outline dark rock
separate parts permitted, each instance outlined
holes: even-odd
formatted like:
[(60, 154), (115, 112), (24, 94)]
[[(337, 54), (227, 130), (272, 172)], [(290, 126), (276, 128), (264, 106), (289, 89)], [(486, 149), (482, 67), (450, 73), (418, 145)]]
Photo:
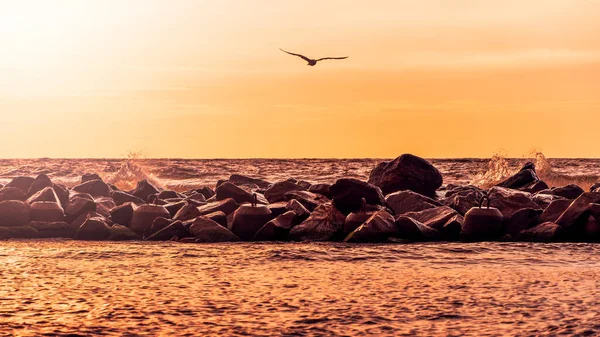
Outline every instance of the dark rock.
[(182, 238), (190, 236), (188, 230), (181, 221), (175, 221), (166, 227), (156, 232), (145, 240), (152, 241), (165, 241), (169, 240), (174, 237)]
[(504, 219), (503, 215), (500, 210), (494, 207), (484, 208), (474, 207), (465, 214), (464, 221), (460, 235), (461, 240), (470, 242), (475, 241), (490, 241), (497, 240), (503, 235), (503, 227), (502, 223)]
[[(579, 225), (583, 225), (580, 220), (582, 219), (584, 214), (588, 209), (590, 203), (600, 203), (600, 192), (586, 192), (581, 195), (571, 203), (567, 209), (562, 213), (556, 221), (556, 224), (562, 227), (567, 230), (574, 230)], [(584, 222), (587, 218), (585, 216)]]
[(215, 195), (215, 192), (209, 187), (202, 187), (202, 188), (197, 190), (198, 193), (202, 194), (205, 198), (206, 199), (210, 198)]
[(268, 188), (271, 184), (271, 183), (267, 181), (262, 179), (249, 177), (244, 175), (236, 174), (234, 174), (230, 176), (229, 181), (230, 182), (235, 185), (255, 185), (259, 187), (260, 188), (264, 189)]
[(120, 205), (124, 204), (129, 202), (137, 205), (141, 205), (145, 203), (145, 200), (142, 200), (142, 199), (128, 193), (120, 191), (112, 191), (111, 195), (117, 206)]
[(540, 208), (544, 209), (548, 207), (553, 201), (558, 200), (568, 200), (562, 197), (549, 194), (541, 194), (539, 193), (534, 195), (531, 198)]
[(376, 205), (381, 205), (385, 204), (385, 200), (380, 188), (366, 182), (351, 178), (343, 178), (338, 180), (331, 186), (330, 191), (333, 197), (333, 202), (336, 208), (344, 214), (348, 214), (361, 209), (362, 204), (361, 200), (364, 198), (367, 204)]
[(81, 184), (85, 183), (89, 181), (98, 180), (103, 180), (98, 174), (94, 173), (84, 173), (81, 179)]
[(503, 232), (509, 234), (513, 237), (517, 237), (520, 232), (527, 229), (534, 227), (540, 223), (540, 215), (542, 214), (542, 210), (538, 209), (525, 208), (518, 211), (514, 213), (508, 218), (503, 220), (503, 225), (504, 229)]
[(156, 194), (160, 192), (157, 187), (156, 187), (147, 180), (145, 179), (137, 183), (136, 187), (132, 192), (133, 195), (145, 201), (147, 201), (149, 196)]
[(284, 194), (288, 192), (306, 190), (294, 183), (287, 181), (280, 181), (282, 182), (277, 182), (268, 188), (266, 190), (264, 194), (265, 198), (271, 203), (279, 202), (284, 200)]
[(416, 220), (406, 216), (402, 215), (396, 218), (396, 225), (398, 229), (397, 236), (402, 239), (414, 241), (437, 241), (441, 239), (441, 234), (436, 230), (423, 224)]
[(308, 189), (308, 191), (313, 193), (322, 195), (330, 199), (332, 198), (332, 195), (330, 189), (331, 185), (330, 184), (318, 183), (320, 184), (315, 184), (311, 185)]
[(313, 185), (310, 182), (303, 180), (299, 181), (298, 181), (297, 185), (301, 187), (302, 189), (307, 190)]
[(60, 201), (56, 193), (55, 192), (53, 187), (46, 187), (28, 198), (26, 202), (29, 204), (42, 201), (60, 203)]
[(21, 226), (25, 225), (29, 223), (30, 219), (31, 210), (30, 205), (22, 201), (13, 200), (9, 200), (0, 202), (0, 226), (11, 227)]
[(311, 212), (298, 201), (294, 199), (291, 199), (293, 200), (288, 201), (285, 207), (287, 211), (294, 211), (298, 218), (302, 221), (309, 217), (310, 213)]
[(448, 222), (456, 220), (455, 216), (460, 216), (455, 210), (449, 207), (445, 206), (440, 206), (436, 207), (414, 212), (408, 212), (403, 214), (403, 215), (414, 219), (427, 226), (435, 229), (441, 231), (446, 226)]
[(300, 222), (297, 215), (293, 211), (289, 211), (284, 213), (269, 221), (257, 231), (252, 241), (287, 241), (289, 237), (289, 231), (296, 225)]
[(131, 221), (130, 228), (135, 232), (142, 235), (146, 235), (150, 233), (149, 232), (155, 219), (161, 217), (167, 218), (171, 216), (167, 209), (163, 206), (146, 204), (140, 206), (135, 209)]
[(175, 202), (169, 203), (163, 206), (169, 211), (170, 215), (171, 213), (171, 218), (174, 218), (177, 213), (185, 206), (189, 204), (185, 201), (178, 201), (180, 202)]
[(381, 188), (382, 192), (386, 195), (397, 191), (410, 190), (423, 195), (429, 196), (433, 196), (438, 188), (442, 185), (443, 181), (440, 172), (427, 161), (419, 157), (409, 154), (404, 154), (392, 161), (380, 163), (370, 174), (368, 182)]
[(492, 187), (488, 192), (490, 200), (490, 205), (500, 210), (504, 218), (508, 218), (515, 212), (521, 209), (526, 208), (541, 209), (538, 204), (531, 200), (531, 194), (517, 190), (500, 187)]
[(521, 231), (517, 237), (517, 241), (536, 242), (552, 242), (561, 241), (564, 230), (561, 226), (551, 222), (546, 222), (536, 226), (532, 228)]
[(227, 216), (224, 212), (220, 211), (215, 212), (203, 215), (203, 217), (210, 219), (216, 222), (224, 227), (228, 227)]
[(552, 190), (552, 194), (555, 195), (563, 197), (567, 199), (573, 200), (580, 196), (580, 195), (584, 193), (584, 190), (578, 186), (573, 184), (572, 184), (561, 187), (553, 188)]
[(238, 205), (234, 199), (229, 198), (229, 199), (222, 200), (206, 204), (207, 205), (197, 206), (199, 215), (203, 215), (211, 213), (218, 211), (221, 211), (227, 215), (234, 212), (238, 207)]
[(119, 224), (115, 224), (110, 227), (108, 240), (113, 241), (130, 241), (141, 240), (141, 236), (133, 231), (129, 228), (125, 226)]
[(114, 223), (122, 225), (129, 227), (133, 216), (134, 211), (137, 206), (130, 202), (128, 202), (115, 207), (110, 210), (110, 218)]
[(97, 218), (101, 219), (110, 226), (111, 224), (110, 220), (105, 218), (101, 215), (93, 211), (83, 213), (70, 223), (70, 227), (75, 231), (89, 218)]
[(73, 187), (73, 191), (89, 194), (96, 198), (99, 197), (111, 197), (111, 190), (109, 186), (101, 180), (91, 180), (77, 186)]
[[(11, 188), (16, 188), (20, 190), (21, 190), (26, 196), (29, 191), (29, 190), (35, 179), (30, 177), (15, 177), (3, 188), (13, 187)], [(22, 199), (25, 200), (26, 198)]]
[(284, 201), (296, 200), (300, 203), (311, 212), (319, 205), (324, 204), (330, 202), (330, 200), (323, 196), (306, 191), (293, 191), (287, 192), (284, 196)]
[(186, 197), (174, 191), (168, 190), (164, 190), (160, 192), (159, 192), (157, 196), (158, 199), (162, 199), (163, 200), (171, 198), (184, 198)]
[(571, 204), (572, 200), (563, 199), (559, 199), (551, 202), (545, 209), (540, 216), (539, 221), (540, 223), (551, 222), (555, 222), (559, 217)]
[(39, 232), (34, 228), (30, 226), (26, 225), (27, 226), (5, 227), (0, 227), (0, 240), (13, 239), (24, 239), (39, 238)]
[(543, 181), (539, 180), (532, 183), (522, 188), (520, 188), (521, 190), (532, 194), (549, 188), (549, 186)]
[(330, 204), (323, 204), (316, 207), (309, 217), (302, 223), (292, 228), (290, 232), (290, 239), (298, 241), (328, 241), (333, 239), (337, 236), (343, 234), (343, 228), (345, 220), (345, 216), (329, 203)]
[(229, 228), (236, 236), (245, 241), (251, 240), (261, 227), (262, 227), (273, 218), (272, 211), (267, 207), (262, 205), (252, 206), (254, 205), (243, 204), (234, 212), (232, 224)]
[(199, 202), (204, 203), (207, 201), (206, 197), (201, 193), (194, 193), (196, 194), (192, 194), (186, 199), (189, 200), (194, 200)]
[(185, 221), (194, 219), (199, 216), (202, 215), (198, 207), (194, 205), (190, 204), (184, 204), (186, 205), (182, 206), (172, 218), (174, 220)]
[(367, 221), (375, 212), (367, 212), (360, 211), (356, 212), (353, 212), (348, 215), (345, 220), (344, 225), (344, 234), (349, 234), (355, 231), (359, 227)]
[(395, 236), (400, 232), (396, 224), (394, 217), (385, 210), (381, 210), (376, 212), (366, 221), (344, 239), (344, 242), (385, 242), (390, 237)]
[(23, 201), (27, 199), (27, 197), (26, 193), (19, 189), (15, 187), (11, 187), (7, 186), (0, 190), (0, 203), (1, 201), (5, 201), (14, 200)]
[(96, 217), (89, 217), (77, 230), (75, 236), (75, 240), (107, 240), (110, 235), (110, 228), (106, 222), (102, 218)]
[(110, 210), (117, 206), (112, 198), (108, 197), (101, 197), (96, 199), (95, 198), (96, 208), (96, 212), (97, 212), (103, 215), (104, 217), (109, 218), (110, 216)]
[(594, 183), (590, 188), (590, 192), (600, 192), (600, 182), (596, 182), (598, 183)]
[(207, 218), (201, 216), (196, 219), (189, 229), (189, 232), (196, 238), (195, 242), (209, 243), (214, 242), (234, 242), (239, 241), (239, 238), (228, 229), (220, 225), (216, 222)]
[(234, 199), (238, 203), (251, 202), (253, 199), (253, 195), (241, 188), (229, 182), (225, 182), (216, 188), (216, 200)]
[[(152, 225), (148, 233), (149, 234), (153, 234), (171, 225), (174, 221), (164, 217), (157, 217), (152, 223)], [(170, 238), (164, 240), (168, 240), (172, 237), (168, 237)]]
[(44, 174), (40, 174), (35, 178), (30, 187), (28, 192), (27, 193), (28, 196), (31, 196), (38, 192), (46, 187), (52, 187), (53, 183), (52, 182), (48, 176)]
[(385, 200), (387, 204), (397, 216), (408, 212), (414, 212), (436, 207), (441, 206), (440, 203), (430, 198), (412, 191), (399, 191), (386, 196)]
[(66, 222), (51, 222), (33, 221), (29, 223), (29, 226), (35, 228), (38, 232), (40, 238), (73, 238), (75, 234), (75, 229)]
[(93, 211), (94, 213), (96, 210), (96, 205), (95, 201), (89, 199), (83, 196), (75, 196), (70, 199), (65, 211), (66, 218), (66, 222), (71, 223), (82, 214)]
[(44, 201), (39, 201), (31, 204), (30, 209), (30, 220), (33, 221), (58, 222), (64, 221), (65, 217), (63, 208), (56, 202)]
[(271, 211), (274, 217), (278, 216), (288, 211), (287, 207), (286, 207), (288, 203), (283, 201), (279, 202), (277, 202), (265, 205), (271, 210)]
[[(528, 163), (518, 172), (514, 175), (510, 177), (495, 186), (513, 189), (517, 189), (525, 187), (531, 185), (539, 180), (539, 179), (535, 171), (534, 165), (531, 163)], [(533, 165), (528, 165), (528, 164), (532, 164)]]

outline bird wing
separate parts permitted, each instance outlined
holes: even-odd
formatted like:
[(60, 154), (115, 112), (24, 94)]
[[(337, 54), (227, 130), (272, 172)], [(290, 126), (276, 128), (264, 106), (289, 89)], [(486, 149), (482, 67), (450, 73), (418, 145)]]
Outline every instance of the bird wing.
[(280, 50), (288, 54), (299, 57), (303, 59), (308, 62), (309, 62), (312, 60), (307, 57), (303, 55), (299, 54), (292, 53), (284, 50), (280, 48)]
[(327, 60), (337, 60), (346, 59), (349, 57), (347, 56), (345, 57), (326, 57), (315, 60), (318, 62), (318, 61)]

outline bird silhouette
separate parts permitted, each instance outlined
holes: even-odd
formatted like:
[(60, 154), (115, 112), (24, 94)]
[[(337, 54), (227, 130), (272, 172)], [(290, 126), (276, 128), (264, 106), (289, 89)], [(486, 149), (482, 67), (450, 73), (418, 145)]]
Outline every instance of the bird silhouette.
[(284, 50), (280, 48), (280, 50), (288, 54), (299, 57), (307, 61), (309, 66), (315, 66), (319, 61), (328, 60), (336, 60), (347, 59), (348, 57), (349, 56), (341, 57), (326, 57), (318, 59), (312, 59), (300, 54), (292, 53)]

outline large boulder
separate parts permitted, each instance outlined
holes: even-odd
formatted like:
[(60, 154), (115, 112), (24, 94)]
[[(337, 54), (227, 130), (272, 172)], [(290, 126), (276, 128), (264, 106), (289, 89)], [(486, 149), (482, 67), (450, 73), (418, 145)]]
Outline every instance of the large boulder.
[(134, 211), (137, 207), (134, 203), (128, 202), (115, 207), (110, 210), (110, 218), (114, 223), (122, 225), (129, 227)]
[(104, 180), (96, 173), (84, 173), (81, 178), (81, 182), (82, 184), (88, 182), (88, 181), (99, 180)]
[(306, 191), (293, 191), (285, 193), (284, 198), (285, 201), (296, 200), (311, 212), (320, 205), (331, 202), (325, 196), (318, 194), (313, 193)]
[(128, 202), (133, 203), (137, 205), (141, 205), (145, 203), (145, 201), (140, 198), (128, 193), (121, 191), (112, 191), (111, 196), (116, 204), (117, 206)]
[(540, 223), (540, 215), (542, 214), (542, 210), (529, 208), (525, 208), (519, 210), (514, 213), (508, 218), (503, 220), (504, 233), (511, 235), (514, 239), (521, 231), (534, 227)]
[(84, 195), (77, 195), (70, 198), (70, 199), (66, 208), (65, 207), (66, 222), (70, 223), (76, 219), (83, 214), (90, 212), (96, 212), (96, 204), (93, 198), (89, 197), (89, 198)]
[(385, 210), (380, 210), (376, 212), (360, 226), (345, 238), (343, 242), (385, 242), (390, 237), (397, 235), (399, 231), (393, 216)]
[(387, 195), (385, 198), (387, 205), (391, 208), (395, 215), (400, 215), (409, 212), (414, 212), (437, 207), (442, 205), (440, 203), (430, 198), (412, 191), (399, 191)]
[(568, 208), (562, 213), (556, 221), (556, 224), (570, 231), (577, 231), (578, 227), (584, 224), (585, 220), (587, 220), (587, 216), (583, 216), (585, 215), (590, 203), (600, 203), (600, 192), (587, 192), (582, 194), (570, 204)]
[(188, 230), (181, 221), (175, 221), (166, 227), (156, 232), (147, 238), (146, 240), (151, 241), (166, 241), (171, 239), (175, 237), (179, 239), (184, 237), (191, 236)]
[(155, 219), (161, 217), (170, 217), (170, 214), (167, 209), (163, 206), (146, 204), (140, 206), (135, 209), (131, 221), (130, 228), (135, 232), (139, 234), (145, 235), (149, 234), (149, 232)]
[(294, 199), (292, 199), (285, 204), (286, 211), (293, 211), (301, 221), (301, 222), (305, 220), (310, 215), (310, 211), (305, 207), (301, 203)]
[(59, 203), (60, 205), (60, 201), (53, 187), (45, 187), (45, 188), (39, 191), (27, 199), (27, 203), (31, 204), (35, 202), (52, 202)]
[(398, 229), (397, 237), (408, 240), (415, 241), (437, 241), (441, 239), (441, 234), (436, 230), (423, 224), (416, 220), (407, 216), (401, 215), (396, 218), (396, 225)]
[(309, 217), (302, 223), (292, 228), (290, 232), (290, 239), (298, 241), (329, 241), (343, 234), (343, 228), (345, 220), (345, 216), (340, 212), (330, 203), (326, 204), (323, 204), (316, 207)]
[(9, 239), (30, 239), (39, 237), (39, 232), (34, 228), (28, 225), (23, 226), (9, 227), (4, 227), (0, 226), (0, 240)]
[(227, 215), (233, 213), (238, 207), (238, 203), (234, 199), (228, 198), (229, 199), (220, 200), (215, 202), (211, 202), (201, 206), (198, 206), (198, 214), (203, 215), (211, 213), (218, 211), (221, 211)]
[(382, 192), (386, 195), (397, 191), (406, 190), (410, 190), (426, 196), (434, 196), (437, 189), (442, 185), (443, 181), (441, 173), (427, 161), (419, 157), (409, 154), (404, 154), (392, 161), (380, 163), (370, 174), (368, 182), (381, 188)]
[(524, 208), (541, 209), (541, 207), (531, 199), (531, 194), (529, 193), (512, 189), (500, 187), (492, 187), (488, 192), (491, 207), (498, 208), (505, 218), (509, 218), (514, 212)]
[(512, 176), (501, 182), (497, 186), (506, 188), (515, 189), (523, 188), (529, 186), (535, 182), (540, 181), (535, 171), (535, 166), (533, 163), (529, 162), (518, 172)]
[(30, 205), (22, 201), (13, 200), (9, 200), (0, 202), (0, 226), (11, 227), (22, 226), (28, 224), (30, 220), (31, 210)]
[(560, 216), (571, 204), (572, 200), (563, 199), (559, 199), (553, 201), (546, 207), (541, 215), (540, 214), (539, 221), (540, 223), (551, 222), (555, 222)]
[(285, 193), (293, 191), (301, 191), (305, 189), (296, 184), (290, 181), (286, 180), (287, 181), (282, 181), (274, 183), (273, 185), (266, 189), (264, 195), (266, 199), (267, 199), (269, 203), (273, 203), (283, 201)]
[(555, 223), (550, 222), (546, 222), (536, 226), (532, 228), (521, 231), (517, 237), (517, 241), (536, 242), (555, 242), (564, 240), (563, 236), (564, 230), (563, 228)]
[(145, 179), (143, 180), (138, 182), (138, 183), (136, 187), (132, 192), (131, 194), (145, 201), (147, 201), (149, 196), (159, 193), (159, 189), (148, 181), (149, 180)]
[(29, 191), (29, 190), (35, 179), (31, 177), (15, 177), (3, 188), (13, 187), (11, 188), (16, 188), (20, 190), (21, 190), (26, 196)]
[(190, 234), (195, 237), (195, 242), (211, 243), (212, 242), (234, 242), (239, 241), (239, 238), (228, 229), (220, 225), (214, 221), (200, 215), (193, 223), (189, 229)]
[(567, 199), (573, 200), (575, 199), (585, 192), (582, 188), (576, 185), (572, 184), (564, 186), (552, 188), (551, 190), (553, 195), (559, 196), (563, 197)]
[(232, 174), (229, 178), (229, 182), (239, 186), (242, 185), (255, 185), (262, 189), (264, 189), (268, 188), (271, 184), (271, 183), (265, 180), (258, 178), (254, 178), (247, 176), (239, 174)]
[(223, 212), (222, 211), (218, 211), (211, 213), (203, 215), (202, 216), (206, 218), (210, 219), (216, 222), (224, 227), (227, 227), (228, 223), (227, 219), (227, 215)]
[(27, 193), (28, 196), (31, 196), (38, 192), (46, 187), (50, 187), (54, 185), (53, 184), (51, 180), (48, 176), (44, 174), (40, 174), (35, 178), (30, 187)]
[(3, 201), (16, 200), (21, 201), (25, 201), (27, 198), (27, 194), (20, 189), (19, 188), (6, 186), (0, 190), (0, 202)]
[(106, 183), (101, 180), (90, 180), (92, 181), (87, 181), (79, 185), (75, 186), (72, 190), (80, 193), (85, 193), (90, 195), (95, 198), (102, 197), (111, 197), (111, 189)]
[(344, 214), (348, 214), (354, 211), (360, 210), (362, 205), (362, 199), (365, 199), (367, 204), (376, 205), (381, 205), (385, 204), (385, 199), (380, 188), (366, 182), (352, 178), (343, 178), (338, 180), (331, 186), (330, 191), (333, 198), (333, 202), (336, 208)]
[(344, 234), (349, 234), (355, 231), (359, 227), (367, 221), (375, 212), (373, 211), (367, 212), (369, 211), (360, 211), (356, 212), (352, 212), (349, 214), (347, 216), (344, 223)]
[(271, 210), (267, 207), (263, 205), (257, 205), (243, 204), (234, 213), (233, 220), (229, 229), (238, 237), (242, 240), (247, 241), (252, 239), (258, 231), (260, 229), (269, 221), (274, 218), (273, 217)]
[(471, 209), (465, 214), (464, 221), (460, 235), (460, 239), (464, 241), (490, 241), (497, 240), (503, 235), (503, 215), (499, 209), (493, 207), (483, 208), (476, 207)]
[(257, 231), (252, 241), (287, 241), (291, 229), (300, 222), (300, 220), (295, 212), (291, 211), (282, 214), (269, 221)]
[(214, 196), (215, 194), (214, 190), (213, 190), (209, 187), (206, 186), (196, 190), (196, 192), (201, 194), (206, 198), (204, 199), (208, 199)]
[(218, 186), (215, 191), (216, 193), (216, 200), (223, 200), (231, 198), (237, 202), (237, 203), (252, 202), (254, 196), (249, 192), (229, 182), (225, 182)]
[(97, 217), (90, 217), (78, 228), (75, 234), (75, 240), (107, 240), (110, 235), (110, 226), (105, 222), (103, 218)]
[(455, 187), (447, 191), (445, 197), (446, 198), (443, 202), (443, 204), (457, 211), (459, 214), (464, 215), (469, 210), (474, 207), (478, 206), (480, 200), (485, 194), (482, 190), (477, 187), (468, 185), (466, 186), (461, 186)]
[(141, 240), (141, 236), (133, 231), (129, 228), (125, 226), (119, 224), (115, 224), (110, 227), (109, 235), (108, 240), (113, 241), (124, 241)]
[(62, 222), (65, 218), (65, 214), (63, 209), (57, 202), (45, 201), (39, 201), (31, 204), (30, 213), (30, 217), (31, 221), (57, 222)]
[(95, 199), (96, 207), (96, 211), (106, 217), (110, 217), (110, 210), (117, 206), (112, 198), (108, 197), (101, 197)]
[(426, 209), (421, 211), (404, 213), (404, 216), (409, 217), (416, 220), (422, 224), (438, 231), (448, 240), (456, 240), (460, 234), (464, 220), (463, 216), (453, 209), (446, 206), (437, 207)]
[(330, 199), (332, 198), (331, 192), (330, 188), (332, 188), (330, 184), (323, 183), (319, 183), (317, 184), (312, 184), (308, 189), (308, 191), (313, 193), (320, 194)]
[(33, 221), (29, 223), (29, 226), (35, 228), (38, 232), (40, 238), (73, 238), (75, 234), (76, 229), (69, 225), (68, 223), (60, 221), (58, 222), (49, 222)]

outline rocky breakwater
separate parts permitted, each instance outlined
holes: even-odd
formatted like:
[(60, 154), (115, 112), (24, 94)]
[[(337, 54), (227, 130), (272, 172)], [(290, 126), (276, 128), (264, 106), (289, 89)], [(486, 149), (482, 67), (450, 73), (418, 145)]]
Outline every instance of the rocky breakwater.
[(192, 243), (250, 241), (333, 241), (353, 243), (376, 242), (445, 241), (524, 241), (547, 242), (567, 241), (600, 242), (600, 184), (595, 184), (589, 192), (575, 185), (550, 187), (539, 178), (532, 163), (528, 163), (516, 174), (488, 189), (467, 185), (444, 185), (441, 173), (426, 160), (407, 153), (391, 161), (375, 166), (367, 182), (351, 178), (340, 179), (330, 184), (315, 184), (290, 178), (283, 181), (269, 182), (259, 178), (233, 175), (227, 180), (219, 181), (214, 188), (206, 187), (181, 193), (162, 189), (145, 180), (140, 181), (134, 190), (124, 191), (103, 181), (99, 175), (91, 173), (83, 176), (79, 185), (69, 188), (56, 183), (43, 174), (36, 177), (16, 177), (0, 190), (0, 239), (39, 238), (67, 238), (79, 240), (124, 240), (175, 241)]

